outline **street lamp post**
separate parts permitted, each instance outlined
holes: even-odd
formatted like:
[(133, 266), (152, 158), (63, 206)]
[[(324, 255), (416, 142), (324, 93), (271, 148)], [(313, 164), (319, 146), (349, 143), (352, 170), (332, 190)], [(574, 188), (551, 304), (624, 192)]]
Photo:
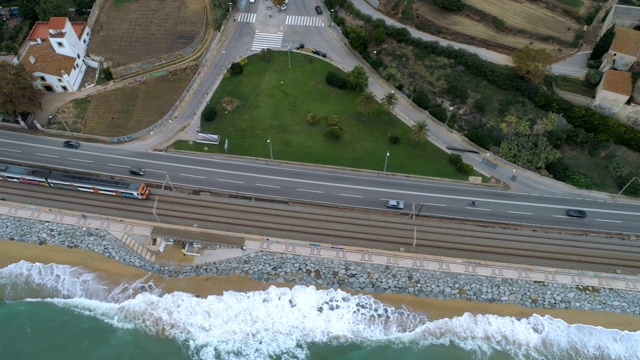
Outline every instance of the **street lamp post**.
[(291, 60), (290, 56), (291, 50), (291, 44), (287, 44), (288, 52), (288, 58), (289, 64), (289, 68), (291, 68)]
[(374, 53), (374, 59), (376, 59), (377, 50), (374, 50), (373, 55)]
[(61, 116), (53, 115), (52, 114), (49, 118), (49, 120), (51, 120), (56, 116), (58, 117), (63, 124), (69, 134), (70, 134), (71, 138), (75, 138), (73, 134), (70, 130), (65, 122)]
[(383, 172), (386, 172), (387, 166), (388, 158), (390, 154), (388, 150), (386, 153), (384, 168)]
[(234, 3), (230, 2), (229, 3), (230, 9), (229, 13), (230, 17), (232, 13), (232, 4)]
[(331, 9), (330, 12), (331, 18), (331, 22), (330, 26), (333, 26), (334, 22), (333, 21), (333, 15), (334, 9)]
[(267, 141), (268, 145), (269, 143), (270, 152), (270, 156), (271, 160), (273, 160), (273, 156), (272, 145), (270, 138)]
[(640, 181), (640, 178), (638, 177), (633, 177), (623, 188), (619, 193), (615, 195), (614, 200), (631, 184), (634, 180), (636, 180)]
[(450, 106), (449, 109), (447, 119), (445, 123), (445, 126), (448, 127), (448, 123), (452, 113), (452, 111), (454, 107), (452, 106)]

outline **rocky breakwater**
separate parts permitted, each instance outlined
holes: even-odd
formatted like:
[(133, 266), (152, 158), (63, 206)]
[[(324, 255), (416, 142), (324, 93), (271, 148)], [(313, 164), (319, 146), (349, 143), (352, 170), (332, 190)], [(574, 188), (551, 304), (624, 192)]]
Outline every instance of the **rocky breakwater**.
[(501, 303), (511, 303), (533, 308), (550, 308), (606, 311), (640, 315), (640, 292), (539, 282), (413, 269), (286, 254), (263, 252), (250, 253), (245, 256), (197, 266), (162, 266), (149, 262), (106, 231), (97, 229), (4, 216), (0, 216), (0, 238), (11, 240), (41, 244), (47, 243), (93, 251), (127, 264), (168, 277), (184, 277), (206, 275), (242, 275), (261, 281), (319, 286), (319, 287), (348, 289), (358, 292), (404, 294), (441, 299), (457, 299)]

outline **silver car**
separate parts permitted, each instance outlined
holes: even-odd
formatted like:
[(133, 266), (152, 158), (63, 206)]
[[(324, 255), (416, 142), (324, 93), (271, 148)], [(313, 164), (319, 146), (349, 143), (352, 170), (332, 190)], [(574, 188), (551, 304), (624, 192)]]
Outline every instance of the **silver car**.
[(395, 200), (388, 200), (386, 204), (387, 209), (388, 208), (397, 209), (404, 209), (404, 203), (403, 201)]

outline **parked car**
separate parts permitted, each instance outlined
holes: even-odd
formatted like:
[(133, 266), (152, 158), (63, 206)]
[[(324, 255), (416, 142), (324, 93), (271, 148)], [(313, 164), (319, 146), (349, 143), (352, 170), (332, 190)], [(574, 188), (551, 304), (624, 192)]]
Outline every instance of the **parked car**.
[(68, 141), (64, 141), (63, 146), (66, 148), (72, 148), (76, 149), (80, 147), (80, 143), (78, 141), (72, 140), (66, 140)]
[(570, 217), (579, 218), (586, 218), (587, 216), (585, 211), (576, 209), (570, 209), (566, 211), (566, 216)]
[(319, 6), (315, 6), (315, 10), (317, 14), (317, 15), (321, 15), (323, 12), (322, 13), (322, 8)]
[(145, 170), (141, 168), (137, 167), (132, 167), (129, 169), (129, 173), (133, 175), (142, 176), (145, 174)]
[(403, 201), (395, 200), (388, 200), (386, 204), (387, 209), (388, 208), (397, 209), (404, 209), (404, 203)]
[(287, 6), (286, 4), (285, 4), (281, 6), (281, 10), (283, 11), (286, 10)]

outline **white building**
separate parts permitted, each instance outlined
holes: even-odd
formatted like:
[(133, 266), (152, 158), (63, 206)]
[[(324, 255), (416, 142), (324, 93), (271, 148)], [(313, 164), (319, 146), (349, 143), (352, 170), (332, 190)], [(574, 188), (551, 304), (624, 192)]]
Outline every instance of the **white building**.
[(27, 39), (28, 45), (20, 61), (37, 79), (37, 85), (47, 92), (73, 92), (79, 89), (87, 66), (97, 67), (96, 63), (85, 59), (86, 52), (90, 38), (90, 30), (84, 21), (78, 21), (70, 22), (66, 17), (51, 17), (48, 22), (36, 22)]

